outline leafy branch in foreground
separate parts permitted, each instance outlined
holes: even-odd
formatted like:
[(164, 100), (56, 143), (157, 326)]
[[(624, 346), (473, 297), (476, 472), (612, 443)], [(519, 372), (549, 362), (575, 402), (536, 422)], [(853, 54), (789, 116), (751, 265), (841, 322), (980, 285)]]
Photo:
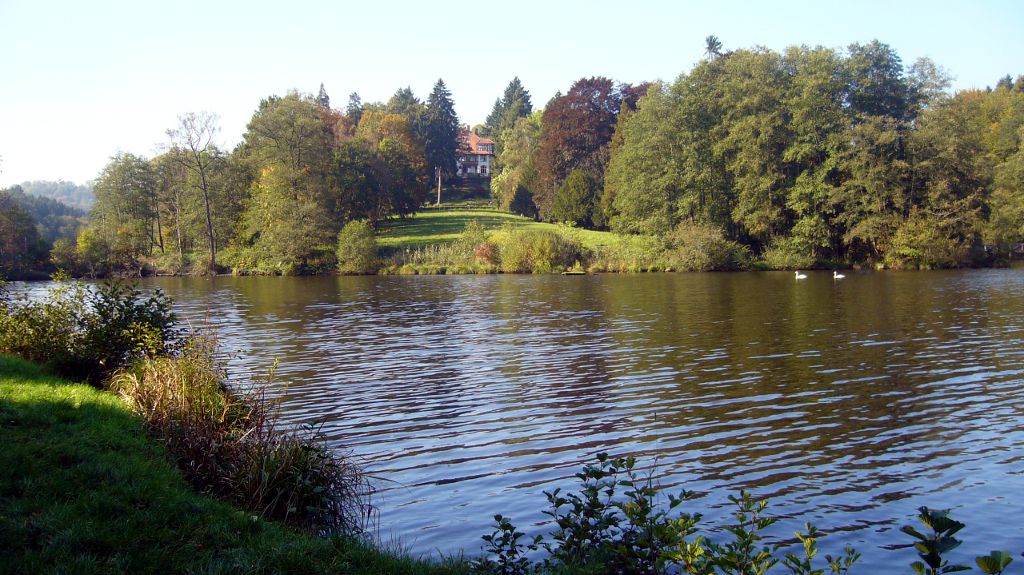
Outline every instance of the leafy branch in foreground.
[[(779, 520), (767, 514), (768, 502), (743, 491), (728, 498), (734, 507), (733, 522), (720, 528), (729, 539), (717, 542), (700, 530), (701, 514), (674, 511), (692, 495), (685, 491), (669, 496), (667, 503), (658, 500), (660, 492), (649, 474), (641, 477), (633, 457), (611, 458), (601, 453), (595, 465), (587, 465), (576, 476), (581, 483), (578, 492), (563, 493), (559, 488), (545, 493), (551, 508), (543, 512), (553, 520), (549, 534), (530, 537), (518, 530), (506, 516), (495, 515), (495, 531), (484, 536), (486, 556), (471, 563), (476, 573), (504, 575), (528, 575), (536, 573), (573, 573), (631, 575), (657, 575), (682, 572), (691, 575), (763, 575), (779, 564), (795, 575), (847, 575), (862, 555), (847, 545), (839, 556), (825, 555), (823, 566), (818, 559), (821, 531), (809, 523), (794, 535), (803, 553), (786, 551), (787, 544), (766, 542), (763, 532)], [(916, 548), (920, 559), (910, 565), (917, 575), (942, 575), (971, 569), (962, 565), (952, 565), (942, 556), (962, 543), (953, 536), (965, 526), (949, 517), (949, 512), (921, 508), (919, 519), (930, 531), (925, 534), (908, 525), (901, 530), (918, 540), (914, 543), (894, 545), (889, 549)], [(994, 551), (975, 560), (982, 573), (1000, 575), (1012, 561), (1008, 552)], [(547, 554), (538, 560), (541, 549)]]
[[(908, 524), (900, 530), (918, 540), (913, 543), (889, 546), (890, 549), (915, 548), (921, 561), (915, 561), (910, 565), (917, 575), (940, 575), (971, 570), (968, 566), (952, 564), (942, 556), (960, 546), (962, 541), (954, 537), (966, 525), (949, 517), (949, 510), (935, 510), (920, 506), (918, 520), (929, 530), (924, 534)], [(1000, 575), (1012, 561), (1009, 553), (1004, 551), (991, 551), (989, 555), (976, 557), (975, 561), (983, 573), (990, 575)]]

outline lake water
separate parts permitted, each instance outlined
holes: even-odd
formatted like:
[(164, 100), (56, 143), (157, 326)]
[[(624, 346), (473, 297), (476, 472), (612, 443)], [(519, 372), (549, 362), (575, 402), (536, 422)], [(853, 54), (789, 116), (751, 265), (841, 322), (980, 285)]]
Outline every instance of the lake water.
[(960, 533), (966, 553), (1003, 548), (1017, 555), (1024, 549), (1024, 525), (1021, 521), (1024, 452), (1024, 269), (954, 272), (851, 272), (839, 282), (823, 271), (797, 282), (791, 273), (613, 275), (590, 276), (490, 276), (150, 279), (142, 285), (161, 288), (174, 297), (184, 317), (209, 320), (233, 354), (232, 366), (269, 366), (276, 359), (285, 421), (321, 425), (332, 442), (353, 452), (377, 480), (382, 540), (397, 541), (415, 554), (477, 552), (496, 512), (506, 515), (527, 532), (543, 530), (544, 490), (574, 487), (573, 474), (600, 452), (637, 456), (667, 490), (696, 490), (698, 497), (686, 506), (718, 524), (728, 517), (727, 496), (743, 488), (771, 499), (770, 511), (783, 517), (773, 532), (786, 537), (809, 521), (831, 534), (821, 542), (822, 555), (852, 543), (866, 558), (856, 572), (869, 573), (910, 563), (913, 552), (881, 550), (880, 545), (908, 542), (898, 527), (914, 522), (917, 507), (949, 508), (969, 526)]

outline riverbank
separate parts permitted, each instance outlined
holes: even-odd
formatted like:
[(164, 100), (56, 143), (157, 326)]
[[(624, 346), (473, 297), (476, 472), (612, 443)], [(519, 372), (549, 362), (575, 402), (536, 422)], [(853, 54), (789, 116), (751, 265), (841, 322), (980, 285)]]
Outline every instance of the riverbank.
[(142, 422), (113, 394), (51, 376), (39, 367), (5, 355), (0, 358), (0, 462), (0, 573), (230, 573), (358, 573), (437, 574), (452, 572), (449, 567), (383, 552), (366, 543), (340, 537), (318, 538), (250, 515), (192, 491), (172, 463), (166, 449), (146, 435)]

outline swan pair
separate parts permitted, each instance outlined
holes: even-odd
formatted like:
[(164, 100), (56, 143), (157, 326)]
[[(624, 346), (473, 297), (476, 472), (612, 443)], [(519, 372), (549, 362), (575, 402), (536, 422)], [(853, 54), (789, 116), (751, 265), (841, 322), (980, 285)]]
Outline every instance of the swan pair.
[[(795, 271), (795, 279), (799, 280), (802, 279), (806, 279), (808, 276), (805, 274), (800, 273), (800, 271)], [(833, 279), (841, 279), (845, 278), (845, 274), (840, 274), (834, 270), (833, 273)]]

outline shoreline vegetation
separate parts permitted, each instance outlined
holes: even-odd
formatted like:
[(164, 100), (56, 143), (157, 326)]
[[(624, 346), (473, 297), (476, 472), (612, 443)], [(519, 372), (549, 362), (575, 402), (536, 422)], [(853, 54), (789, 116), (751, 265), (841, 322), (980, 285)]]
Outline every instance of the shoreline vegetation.
[[(552, 574), (720, 575), (764, 573), (778, 564), (794, 575), (848, 574), (861, 556), (847, 545), (840, 555), (817, 559), (820, 532), (808, 523), (794, 546), (771, 542), (763, 532), (778, 520), (766, 512), (768, 503), (745, 492), (730, 497), (735, 523), (714, 528), (683, 507), (690, 493), (664, 494), (651, 476), (635, 470), (636, 458), (601, 455), (577, 474), (578, 491), (548, 491), (550, 532), (528, 538), (506, 516), (495, 515), (494, 532), (482, 535), (482, 556), (455, 555), (437, 560), (411, 558), (376, 543), (369, 485), (354, 461), (325, 445), (315, 433), (277, 430), (272, 407), (259, 382), (229, 382), (215, 360), (212, 339), (177, 332), (169, 301), (159, 293), (149, 296), (116, 282), (94, 286), (61, 280), (43, 299), (13, 301), (0, 289), (0, 518), (0, 573), (195, 573), (294, 573), (531, 575)], [(914, 572), (933, 575), (969, 570), (944, 558), (962, 542), (954, 536), (966, 526), (942, 511), (921, 507), (918, 519), (923, 526), (901, 529), (913, 542), (890, 547), (917, 551)], [(994, 551), (974, 559), (982, 574), (1001, 574), (1013, 560), (1007, 551)]]
[[(209, 112), (184, 113), (168, 131), (165, 150), (152, 159), (124, 152), (113, 156), (94, 181), (95, 200), (86, 219), (29, 201), (21, 189), (0, 190), (0, 273), (10, 278), (61, 269), (80, 277), (137, 276), (149, 273), (298, 275), (332, 273), (519, 273), (534, 272), (844, 268), (924, 269), (999, 266), (1024, 253), (1024, 76), (993, 78), (994, 87), (950, 92), (950, 74), (927, 57), (905, 63), (891, 46), (876, 40), (840, 48), (794, 45), (780, 52), (762, 47), (727, 49), (716, 36), (706, 37), (704, 58), (674, 80), (630, 84), (599, 76), (577, 79), (540, 108), (517, 77), (509, 83), (484, 123), (468, 127), (455, 115), (454, 96), (440, 78), (425, 100), (403, 87), (385, 102), (365, 102), (353, 92), (343, 108), (335, 106), (323, 85), (316, 94), (293, 91), (260, 100), (238, 145), (229, 150), (215, 144), (220, 120)], [(466, 198), (492, 202), (490, 213), (463, 218), (464, 238), (392, 245), (389, 231), (432, 219), (434, 198), (438, 204)], [(370, 266), (367, 236), (363, 224), (383, 242), (379, 266)], [(612, 234), (608, 240), (593, 241), (589, 234)]]
[(165, 446), (148, 432), (146, 422), (115, 394), (53, 376), (48, 370), (13, 357), (0, 355), (0, 434), (4, 447), (0, 453), (0, 573), (21, 574), (66, 572), (83, 574), (132, 573), (351, 573), (442, 574), (452, 572), (446, 566), (384, 551), (360, 540), (340, 536), (318, 537), (278, 522), (267, 520), (196, 491), (185, 479)]
[[(756, 258), (747, 247), (726, 238), (713, 226), (681, 225), (668, 236), (628, 235), (539, 221), (496, 208), (486, 199), (466, 199), (441, 206), (428, 206), (413, 215), (381, 223), (376, 230), (363, 220), (351, 222), (339, 232), (337, 246), (321, 248), (325, 263), (302, 272), (311, 275), (434, 275), (652, 273), (666, 272), (834, 270), (841, 269), (895, 269), (880, 263), (869, 265), (847, 261), (813, 261), (792, 257), (770, 250)], [(238, 275), (289, 275), (278, 271), (224, 267), (215, 275), (206, 266), (186, 264), (163, 267), (165, 260), (144, 257), (132, 270), (109, 271), (111, 277)], [(946, 267), (1009, 267), (1013, 262), (1012, 253), (1002, 260)], [(50, 277), (39, 271), (15, 279), (44, 280)], [(934, 267), (923, 264), (913, 268), (925, 271)]]
[(456, 563), (412, 559), (397, 549), (382, 549), (374, 539), (376, 516), (370, 498), (373, 489), (356, 462), (342, 452), (328, 447), (312, 429), (284, 430), (275, 426), (274, 402), (265, 395), (266, 381), (230, 380), (215, 358), (215, 342), (207, 336), (179, 331), (168, 299), (158, 292), (150, 296), (116, 281), (92, 286), (58, 277), (55, 287), (38, 300), (12, 299), (0, 288), (0, 464), (0, 573), (196, 573), (372, 573), (439, 574), (450, 572)]

